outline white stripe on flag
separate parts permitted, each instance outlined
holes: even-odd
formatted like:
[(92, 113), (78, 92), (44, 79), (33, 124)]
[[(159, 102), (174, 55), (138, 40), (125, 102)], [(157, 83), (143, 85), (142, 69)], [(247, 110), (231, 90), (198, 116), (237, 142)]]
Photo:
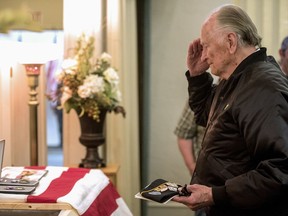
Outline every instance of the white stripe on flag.
[(93, 169), (95, 170), (90, 170), (90, 172), (88, 173), (82, 178), (77, 181), (72, 189), (69, 193), (64, 196), (57, 199), (58, 204), (59, 203), (68, 203), (71, 205), (78, 211), (79, 215), (82, 215), (89, 207), (97, 197), (102, 190), (109, 184), (109, 179), (101, 170), (97, 170)]

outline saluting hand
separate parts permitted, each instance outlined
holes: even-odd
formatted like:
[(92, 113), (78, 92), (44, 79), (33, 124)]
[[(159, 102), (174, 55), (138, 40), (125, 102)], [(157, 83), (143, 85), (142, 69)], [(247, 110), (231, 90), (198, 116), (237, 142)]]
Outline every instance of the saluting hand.
[(209, 67), (208, 62), (207, 64), (206, 60), (201, 60), (201, 57), (203, 48), (200, 42), (200, 38), (199, 38), (190, 43), (189, 45), (187, 57), (187, 65), (191, 76), (196, 76), (201, 74), (205, 72)]

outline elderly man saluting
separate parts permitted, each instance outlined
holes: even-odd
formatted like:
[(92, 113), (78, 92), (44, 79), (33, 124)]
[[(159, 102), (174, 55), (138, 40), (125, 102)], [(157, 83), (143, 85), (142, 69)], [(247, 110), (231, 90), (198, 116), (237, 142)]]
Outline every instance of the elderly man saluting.
[[(187, 197), (182, 196), (173, 198), (174, 201), (182, 203), (194, 210), (205, 208), (208, 216), (288, 216), (288, 210), (288, 81), (274, 58), (266, 55), (266, 49), (261, 47), (261, 38), (258, 34), (255, 26), (247, 14), (240, 7), (232, 5), (225, 5), (215, 9), (204, 23), (201, 30), (201, 38), (193, 41), (189, 46), (187, 60), (188, 70), (186, 76), (188, 81), (189, 101), (190, 106), (195, 113), (196, 123), (206, 128), (201, 151), (198, 157), (195, 170), (190, 185), (186, 188), (192, 194)], [(212, 85), (212, 76), (205, 71), (210, 67), (212, 73), (220, 77), (221, 81), (217, 86)]]

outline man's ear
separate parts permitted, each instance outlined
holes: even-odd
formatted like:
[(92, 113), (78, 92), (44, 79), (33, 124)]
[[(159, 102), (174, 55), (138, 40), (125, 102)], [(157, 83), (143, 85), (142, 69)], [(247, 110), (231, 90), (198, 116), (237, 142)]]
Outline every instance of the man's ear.
[(236, 34), (237, 33), (231, 32), (227, 35), (229, 46), (229, 50), (231, 54), (234, 54), (236, 51), (238, 44), (238, 38)]

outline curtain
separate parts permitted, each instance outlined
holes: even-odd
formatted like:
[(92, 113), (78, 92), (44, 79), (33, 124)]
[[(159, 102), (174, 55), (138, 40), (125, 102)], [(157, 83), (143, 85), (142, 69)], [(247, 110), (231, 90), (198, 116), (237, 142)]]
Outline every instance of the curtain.
[(284, 0), (272, 0), (274, 1), (266, 0), (235, 0), (234, 3), (242, 7), (249, 15), (255, 24), (259, 32), (263, 39), (262, 42), (262, 46), (267, 47), (269, 54), (274, 56), (276, 60), (279, 59), (278, 51), (281, 45), (282, 40), (288, 35), (288, 1)]
[[(104, 148), (105, 152), (106, 163), (119, 165), (119, 169), (117, 175), (117, 187), (118, 191), (123, 198), (134, 215), (140, 215), (140, 201), (135, 199), (134, 196), (139, 189), (140, 182), (139, 165), (139, 146), (138, 123), (138, 101), (137, 64), (136, 17), (136, 0), (81, 0), (64, 0), (64, 15), (65, 55), (69, 56), (69, 49), (74, 45), (76, 36), (83, 32), (92, 32), (98, 39), (95, 46), (98, 53), (105, 51), (109, 53), (112, 57), (112, 65), (117, 69), (120, 79), (120, 90), (122, 94), (122, 100), (121, 104), (125, 109), (127, 113), (125, 119), (119, 114), (110, 113), (106, 118), (106, 142)], [(77, 166), (84, 156), (84, 149), (79, 142), (80, 131), (78, 119), (74, 111), (72, 112), (68, 114), (64, 114), (64, 123), (63, 128), (64, 134), (64, 140), (63, 149), (65, 166)]]
[[(101, 11), (101, 0), (63, 0), (63, 13), (64, 45), (64, 58), (71, 57), (72, 52), (74, 47), (75, 47), (77, 38), (83, 33), (87, 35), (91, 35), (95, 36), (95, 46), (94, 55), (99, 56), (102, 50), (101, 26), (102, 22)], [(85, 148), (81, 145), (79, 141), (80, 131), (80, 127), (79, 120), (75, 111), (71, 109), (71, 111), (68, 115), (64, 110), (63, 123), (63, 142), (64, 164), (66, 166), (78, 166), (81, 161), (85, 155)]]
[(107, 124), (109, 128), (107, 131), (107, 157), (108, 162), (119, 164), (120, 168), (118, 174), (118, 186), (120, 194), (122, 195), (134, 215), (140, 215), (140, 201), (134, 198), (134, 196), (140, 188), (139, 157), (139, 134), (138, 109), (137, 54), (136, 9), (136, 0), (107, 0), (107, 50), (113, 57), (114, 63), (119, 72), (120, 78), (120, 84), (122, 95), (122, 103), (127, 113), (125, 118), (119, 115), (109, 116)]

